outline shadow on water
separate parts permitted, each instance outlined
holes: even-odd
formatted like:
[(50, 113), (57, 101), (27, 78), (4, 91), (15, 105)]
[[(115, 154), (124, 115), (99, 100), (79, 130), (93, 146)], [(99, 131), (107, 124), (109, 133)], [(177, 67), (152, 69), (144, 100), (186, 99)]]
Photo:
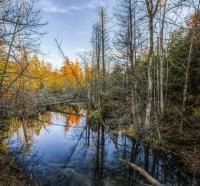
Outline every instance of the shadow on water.
[(145, 185), (147, 184), (141, 175), (134, 171), (129, 167), (120, 163), (119, 159), (123, 158), (142, 167), (150, 174), (164, 185), (199, 185), (199, 180), (188, 173), (185, 168), (178, 160), (175, 156), (150, 149), (149, 147), (131, 140), (127, 137), (120, 134), (116, 135), (111, 139), (102, 125), (87, 125), (87, 113), (83, 110), (77, 115), (71, 110), (67, 110), (67, 114), (53, 112), (49, 112), (39, 116), (39, 120), (33, 120), (22, 122), (16, 119), (12, 119), (9, 134), (10, 138), (7, 142), (12, 150), (23, 149), (18, 159), (27, 170), (32, 173), (41, 185), (63, 185), (76, 186), (93, 185), (97, 186), (104, 185), (126, 186), (137, 185)]

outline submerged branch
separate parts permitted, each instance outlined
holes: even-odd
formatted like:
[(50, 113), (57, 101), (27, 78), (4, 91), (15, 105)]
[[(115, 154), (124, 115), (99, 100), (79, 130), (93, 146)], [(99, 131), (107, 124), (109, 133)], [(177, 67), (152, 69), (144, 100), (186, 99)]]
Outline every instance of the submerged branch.
[(128, 165), (133, 169), (137, 171), (146, 178), (146, 180), (150, 182), (153, 186), (161, 186), (162, 184), (150, 175), (142, 168), (134, 164), (129, 162), (126, 160), (120, 159), (121, 162)]

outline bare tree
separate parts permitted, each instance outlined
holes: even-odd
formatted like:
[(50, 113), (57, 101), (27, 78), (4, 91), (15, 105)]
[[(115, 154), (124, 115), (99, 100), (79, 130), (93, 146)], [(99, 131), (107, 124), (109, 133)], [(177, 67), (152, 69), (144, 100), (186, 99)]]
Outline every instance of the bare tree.
[[(17, 80), (21, 76), (22, 76), (26, 68), (22, 68), (22, 70), (13, 77), (13, 74), (10, 73), (8, 69), (9, 65), (15, 62), (22, 66), (20, 60), (16, 60), (17, 56), (20, 55), (20, 50), (25, 48), (27, 55), (28, 55), (34, 52), (38, 52), (40, 41), (41, 36), (46, 33), (39, 30), (47, 24), (42, 22), (42, 16), (41, 11), (35, 8), (35, 1), (27, 2), (23, 1), (25, 0), (19, 1), (15, 1), (8, 1), (3, 4), (0, 4), (0, 23), (3, 28), (0, 36), (3, 47), (3, 51), (1, 54), (3, 59), (4, 57), (3, 63), (3, 67), (0, 72), (0, 97), (2, 98), (3, 94), (9, 90)], [(7, 84), (7, 79), (11, 80), (9, 84)]]
[(123, 64), (129, 72), (129, 79), (131, 86), (131, 94), (132, 112), (134, 121), (137, 121), (137, 123), (141, 123), (141, 116), (139, 113), (139, 106), (138, 99), (137, 84), (138, 79), (137, 74), (137, 68), (136, 64), (138, 48), (141, 43), (136, 42), (141, 38), (141, 34), (139, 24), (144, 23), (144, 19), (143, 12), (141, 7), (141, 3), (140, 3), (136, 0), (126, 0), (124, 1), (118, 1), (117, 7), (115, 11), (115, 16), (117, 21), (118, 29), (115, 34), (114, 46), (120, 54), (118, 58), (122, 59), (124, 64)]
[(153, 59), (154, 47), (154, 19), (156, 14), (157, 14), (159, 6), (161, 1), (159, 0), (155, 1), (157, 2), (155, 4), (153, 0), (145, 0), (146, 4), (147, 12), (148, 12), (149, 26), (149, 46), (150, 44), (148, 57), (147, 62), (148, 60), (148, 83), (146, 105), (145, 122), (145, 128), (149, 128), (150, 126), (151, 117), (152, 107), (152, 97), (153, 85), (152, 68)]
[(164, 107), (164, 84), (163, 86), (164, 76), (163, 64), (164, 56), (164, 32), (165, 24), (166, 12), (167, 0), (165, 0), (162, 7), (161, 5), (160, 8), (160, 13), (161, 17), (160, 24), (160, 28), (159, 43), (159, 47), (158, 45), (159, 51), (159, 55), (158, 53), (159, 57), (160, 67), (160, 71), (159, 76), (160, 74), (160, 80), (159, 78), (160, 82), (159, 82), (160, 84), (160, 98), (159, 96), (160, 100), (159, 99), (160, 107), (160, 114), (161, 118), (163, 117)]
[(95, 78), (94, 86), (95, 100), (97, 101), (99, 109), (101, 108), (101, 103), (100, 96), (102, 88), (101, 79), (101, 66), (100, 62), (101, 58), (101, 38), (102, 40), (101, 33), (101, 28), (99, 23), (97, 23), (93, 25), (92, 37), (91, 41), (93, 49), (93, 54), (92, 52), (93, 58), (93, 65), (96, 66), (96, 70), (93, 74)]
[(100, 6), (98, 10), (98, 18), (95, 24), (93, 25), (92, 30), (92, 37), (91, 41), (92, 45), (92, 59), (94, 67), (96, 67), (96, 74), (93, 74), (95, 78), (95, 83), (94, 87), (95, 91), (94, 92), (95, 96), (95, 100), (97, 101), (98, 108), (101, 109), (102, 101), (101, 103), (101, 98), (103, 94), (107, 91), (107, 72), (106, 68), (107, 64), (109, 47), (109, 36), (107, 26), (109, 20), (107, 14), (106, 16), (106, 11), (104, 7)]

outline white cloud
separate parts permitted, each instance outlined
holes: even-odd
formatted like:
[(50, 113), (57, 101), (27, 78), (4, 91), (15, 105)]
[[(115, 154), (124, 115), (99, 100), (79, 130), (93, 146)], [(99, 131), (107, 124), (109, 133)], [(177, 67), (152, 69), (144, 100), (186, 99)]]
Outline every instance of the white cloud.
[(98, 4), (97, 5), (97, 1), (94, 1), (94, 0), (88, 3), (80, 5), (63, 6), (60, 6), (55, 4), (50, 0), (41, 0), (39, 3), (43, 8), (44, 11), (52, 13), (58, 13), (69, 14), (69, 15), (73, 14), (73, 11), (79, 11), (85, 9), (92, 9), (96, 8)]

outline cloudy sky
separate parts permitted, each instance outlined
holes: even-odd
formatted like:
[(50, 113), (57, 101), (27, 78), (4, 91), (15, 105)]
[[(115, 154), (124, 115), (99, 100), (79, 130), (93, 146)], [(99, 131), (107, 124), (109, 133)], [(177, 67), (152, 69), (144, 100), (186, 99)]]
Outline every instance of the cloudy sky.
[[(97, 18), (96, 11), (99, 5), (98, 0), (40, 0), (36, 3), (43, 11), (43, 19), (49, 23), (46, 27), (47, 35), (43, 37), (41, 46), (41, 50), (46, 54), (39, 57), (53, 64), (54, 67), (59, 68), (63, 64), (63, 60), (57, 48), (55, 43), (55, 39), (62, 41), (62, 48), (65, 53), (71, 60), (75, 60), (77, 56), (79, 51), (82, 51), (89, 48), (89, 44), (91, 35), (91, 31), (92, 23), (94, 23), (96, 18)], [(99, 0), (101, 5), (104, 5), (111, 14), (113, 7), (116, 3), (116, 0)]]

